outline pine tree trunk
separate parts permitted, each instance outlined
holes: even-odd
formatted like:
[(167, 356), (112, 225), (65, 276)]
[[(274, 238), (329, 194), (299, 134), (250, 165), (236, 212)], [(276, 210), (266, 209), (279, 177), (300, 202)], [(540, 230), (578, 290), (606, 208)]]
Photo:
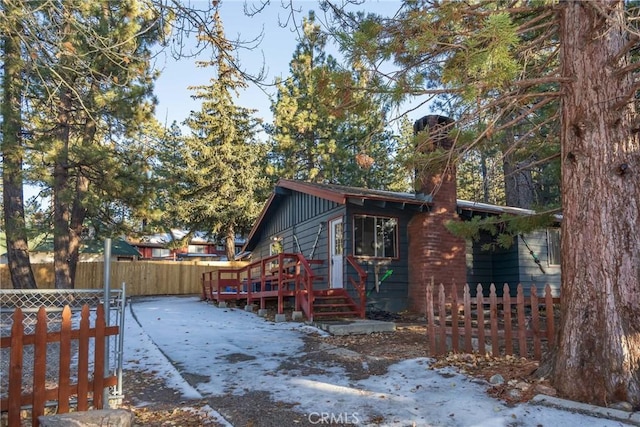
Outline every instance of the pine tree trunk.
[(229, 261), (233, 261), (235, 257), (235, 228), (231, 225), (227, 227), (225, 239), (225, 245), (227, 258)]
[(23, 165), (23, 156), (21, 116), (21, 92), (22, 84), (20, 52), (20, 46), (15, 42), (21, 29), (17, 23), (19, 19), (17, 6), (12, 7), (10, 3), (5, 6), (6, 21), (11, 22), (15, 16), (16, 25), (8, 26), (13, 30), (4, 35), (2, 44), (4, 48), (2, 54), (4, 62), (2, 81), (3, 100), (1, 105), (2, 111), (2, 167), (3, 203), (8, 262), (13, 288), (18, 289), (33, 289), (37, 287), (29, 259), (28, 242), (25, 224), (22, 165)]
[[(67, 79), (66, 84), (61, 86), (59, 93), (57, 116), (58, 120), (56, 134), (59, 146), (56, 156), (53, 174), (53, 195), (54, 273), (56, 289), (69, 289), (73, 287), (69, 263), (70, 259), (70, 235), (69, 230), (71, 213), (70, 206), (72, 196), (70, 187), (69, 162), (69, 148), (71, 133), (71, 112), (72, 108), (71, 91), (67, 85), (72, 86), (73, 82)], [(66, 41), (71, 33), (69, 11), (65, 8), (63, 12), (66, 21), (62, 31), (62, 41)], [(68, 58), (62, 54), (60, 69), (66, 71)]]
[(626, 31), (618, 26), (622, 24), (623, 1), (594, 2), (568, 1), (561, 4), (562, 75), (573, 80), (563, 86), (562, 135), (562, 199), (563, 211), (562, 234), (562, 317), (553, 377), (554, 384), (561, 394), (567, 398), (602, 405), (624, 400), (640, 407), (640, 138), (630, 125), (635, 112), (628, 101), (634, 92), (632, 77), (615, 71), (629, 64), (626, 55), (619, 56), (629, 41)]

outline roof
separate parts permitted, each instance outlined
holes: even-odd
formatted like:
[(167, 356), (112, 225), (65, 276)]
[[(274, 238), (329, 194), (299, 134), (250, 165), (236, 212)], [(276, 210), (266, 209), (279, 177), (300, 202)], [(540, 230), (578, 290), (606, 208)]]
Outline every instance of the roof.
[(409, 209), (419, 212), (429, 210), (431, 203), (431, 197), (419, 194), (369, 189), (332, 184), (314, 183), (294, 180), (280, 179), (255, 223), (247, 239), (248, 240), (242, 251), (251, 251), (257, 243), (265, 219), (271, 216), (281, 203), (283, 199), (289, 196), (292, 191), (308, 194), (344, 205), (348, 203), (363, 206), (372, 204), (378, 207), (393, 207), (397, 209)]
[[(123, 256), (142, 257), (139, 251), (122, 239), (113, 239), (111, 243), (111, 256)], [(93, 240), (89, 241), (83, 242), (80, 249), (80, 253), (100, 254), (104, 253), (104, 242)], [(32, 252), (54, 252), (53, 239), (45, 239), (32, 250)]]
[[(428, 211), (432, 204), (431, 196), (418, 193), (396, 192), (381, 190), (376, 190), (331, 184), (314, 183), (294, 180), (280, 179), (266, 203), (260, 215), (256, 221), (247, 239), (243, 252), (253, 250), (257, 244), (265, 218), (269, 218), (282, 202), (282, 200), (290, 195), (292, 191), (308, 194), (344, 205), (348, 203), (363, 206), (367, 204), (379, 207), (392, 207), (398, 209), (409, 209), (417, 212)], [(483, 212), (491, 214), (498, 214), (505, 213), (524, 216), (536, 214), (533, 210), (468, 201), (457, 199), (458, 209), (476, 212)]]
[[(166, 245), (174, 240), (180, 240), (187, 236), (188, 232), (187, 230), (177, 229), (172, 229), (171, 232), (159, 233), (142, 236), (139, 241), (131, 242), (133, 244), (137, 246), (152, 247), (165, 247)], [(207, 232), (195, 231), (189, 241), (189, 244), (196, 245), (213, 244), (217, 244), (218, 240), (214, 237), (211, 237)], [(245, 242), (242, 236), (237, 235), (235, 238), (236, 245), (241, 244)]]

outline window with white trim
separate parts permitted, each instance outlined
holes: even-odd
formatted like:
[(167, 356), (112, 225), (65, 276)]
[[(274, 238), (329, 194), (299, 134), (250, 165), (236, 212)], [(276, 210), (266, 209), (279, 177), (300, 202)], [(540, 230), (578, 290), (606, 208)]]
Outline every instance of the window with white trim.
[(189, 244), (188, 247), (187, 251), (188, 253), (201, 254), (205, 254), (206, 252), (206, 246), (204, 245), (195, 245)]
[(548, 265), (560, 265), (561, 261), (560, 236), (560, 228), (551, 228), (547, 230), (547, 243)]
[(354, 215), (354, 243), (354, 256), (367, 256), (381, 258), (398, 258), (397, 238), (398, 234), (398, 222), (396, 218), (362, 215)]
[(170, 250), (165, 248), (152, 248), (152, 258), (165, 258), (170, 256)]

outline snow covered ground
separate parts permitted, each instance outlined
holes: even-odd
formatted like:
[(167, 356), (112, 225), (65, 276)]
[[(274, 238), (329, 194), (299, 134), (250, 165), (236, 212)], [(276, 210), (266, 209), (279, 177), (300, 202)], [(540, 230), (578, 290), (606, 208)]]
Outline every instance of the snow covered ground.
[[(392, 365), (386, 374), (359, 380), (352, 380), (340, 364), (315, 367), (312, 356), (305, 359), (303, 337), (308, 333), (324, 333), (305, 324), (291, 322), (275, 323), (239, 309), (222, 309), (201, 301), (196, 297), (156, 297), (133, 300), (127, 313), (125, 328), (125, 368), (153, 371), (165, 380), (168, 386), (181, 391), (185, 400), (229, 393), (241, 396), (249, 390), (270, 392), (273, 400), (296, 404), (295, 409), (303, 414), (309, 425), (329, 425), (331, 421), (354, 425), (413, 426), (603, 426), (625, 426), (622, 422), (526, 403), (511, 408), (486, 394), (487, 385), (461, 375), (450, 369), (429, 369), (430, 359), (422, 358), (408, 360)], [(193, 387), (182, 378), (181, 372), (193, 381)], [(372, 420), (384, 420), (384, 424), (373, 424)], [(223, 423), (222, 417), (212, 412)]]

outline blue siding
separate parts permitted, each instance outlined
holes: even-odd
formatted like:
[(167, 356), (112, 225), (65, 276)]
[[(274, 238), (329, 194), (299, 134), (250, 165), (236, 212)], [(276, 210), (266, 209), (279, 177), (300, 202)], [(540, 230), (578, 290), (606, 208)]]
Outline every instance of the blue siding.
[[(525, 291), (525, 296), (528, 296), (531, 285), (535, 285), (539, 296), (543, 296), (543, 290), (547, 283), (551, 285), (552, 293), (555, 297), (560, 296), (560, 265), (549, 265), (548, 252), (547, 230), (539, 230), (524, 236), (524, 242), (521, 238), (518, 243), (520, 264), (519, 281), (523, 286)], [(540, 267), (535, 261), (529, 250), (531, 250), (540, 262)]]
[[(549, 266), (547, 252), (547, 234), (545, 230), (540, 230), (524, 236), (524, 241), (519, 238), (509, 249), (499, 248), (484, 251), (481, 246), (491, 241), (491, 237), (484, 233), (479, 241), (467, 242), (467, 280), (471, 288), (471, 294), (475, 295), (477, 284), (481, 284), (485, 296), (489, 294), (489, 288), (492, 283), (496, 285), (498, 295), (502, 295), (502, 290), (505, 283), (509, 284), (511, 296), (516, 296), (518, 284), (522, 284), (525, 296), (530, 296), (530, 286), (535, 284), (538, 289), (538, 294), (543, 295), (541, 290), (548, 282), (552, 287), (553, 295), (558, 297), (560, 286), (560, 266)], [(529, 247), (540, 261), (542, 269), (537, 265), (534, 258), (529, 251)]]
[[(367, 298), (368, 308), (393, 312), (398, 312), (408, 309), (408, 241), (407, 224), (415, 212), (405, 210), (389, 208), (365, 208), (358, 206), (350, 205), (347, 211), (349, 220), (345, 223), (346, 237), (346, 254), (354, 255), (353, 240), (353, 216), (365, 214), (385, 217), (398, 218), (398, 259), (374, 259), (366, 257), (357, 257), (358, 262), (368, 274), (367, 283), (367, 290), (369, 294)], [(388, 269), (394, 272), (380, 284), (378, 291), (375, 290), (376, 278), (381, 279)]]
[(252, 259), (257, 260), (269, 256), (269, 250), (272, 237), (282, 238), (283, 251), (294, 253), (301, 253), (309, 258), (312, 253), (315, 260), (323, 260), (324, 264), (316, 269), (316, 273), (326, 277), (328, 270), (327, 264), (328, 256), (327, 239), (328, 235), (327, 224), (328, 219), (344, 214), (345, 207), (337, 203), (310, 195), (293, 191), (289, 197), (285, 197), (274, 212), (269, 217), (264, 219), (264, 227), (258, 243), (252, 253)]

